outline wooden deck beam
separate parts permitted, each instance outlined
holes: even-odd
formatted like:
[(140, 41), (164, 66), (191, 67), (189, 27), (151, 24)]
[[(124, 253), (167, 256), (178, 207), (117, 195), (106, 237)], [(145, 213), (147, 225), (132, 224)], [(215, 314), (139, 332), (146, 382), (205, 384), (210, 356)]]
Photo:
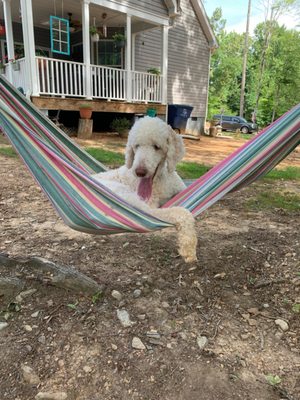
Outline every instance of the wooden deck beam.
[(89, 100), (73, 98), (69, 98), (47, 97), (41, 96), (43, 97), (32, 97), (32, 101), (37, 107), (41, 109), (52, 110), (58, 110), (75, 111), (79, 110), (79, 105), (83, 103), (87, 103), (91, 104), (94, 112), (102, 112), (123, 113), (142, 114), (146, 114), (148, 108), (156, 109), (158, 115), (166, 115), (166, 105), (150, 103), (147, 104), (143, 103), (129, 103), (117, 101), (97, 100)]

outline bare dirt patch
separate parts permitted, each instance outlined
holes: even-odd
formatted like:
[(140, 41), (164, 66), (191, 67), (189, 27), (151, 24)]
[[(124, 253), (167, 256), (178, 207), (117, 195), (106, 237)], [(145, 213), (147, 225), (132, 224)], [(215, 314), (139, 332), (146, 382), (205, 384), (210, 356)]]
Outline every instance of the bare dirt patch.
[[(62, 222), (19, 160), (0, 156), (0, 252), (15, 257), (39, 256), (60, 264), (73, 267), (106, 287), (104, 294), (98, 299), (57, 288), (25, 268), (1, 266), (0, 277), (17, 278), (23, 282), (22, 291), (37, 289), (19, 303), (14, 296), (0, 296), (1, 322), (5, 322), (4, 315), (8, 312), (7, 326), (0, 331), (0, 400), (32, 400), (40, 392), (65, 392), (68, 399), (93, 400), (139, 399), (144, 400), (230, 400), (234, 399), (255, 400), (300, 399), (300, 314), (293, 311), (292, 306), (300, 302), (299, 225), (299, 214), (275, 210), (263, 212), (249, 211), (245, 206), (246, 200), (260, 190), (285, 189), (285, 183), (258, 183), (219, 202), (200, 217), (197, 224), (199, 236), (198, 263), (185, 265), (177, 255), (173, 230), (141, 235), (92, 236), (70, 230)], [(28, 384), (21, 367), (25, 365), (30, 366), (39, 379)], [(126, 310), (133, 324), (127, 328), (122, 325), (117, 315), (117, 310)], [(281, 382), (277, 389), (268, 385), (265, 378), (268, 374), (280, 376)], [(138, 337), (146, 348), (142, 350), (132, 348), (133, 337)], [(286, 332), (274, 323), (277, 318), (289, 324)], [(294, 182), (288, 184), (288, 191), (298, 190)], [(112, 295), (112, 290), (120, 292), (116, 299)]]

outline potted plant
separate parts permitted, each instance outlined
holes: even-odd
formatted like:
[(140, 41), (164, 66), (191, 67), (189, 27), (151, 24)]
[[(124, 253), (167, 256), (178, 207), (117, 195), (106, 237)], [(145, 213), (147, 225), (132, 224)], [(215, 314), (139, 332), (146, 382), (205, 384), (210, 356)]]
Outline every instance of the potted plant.
[(125, 46), (125, 35), (121, 33), (115, 33), (112, 37), (112, 38), (114, 41), (116, 47), (120, 48)]
[(98, 42), (99, 40), (99, 35), (98, 28), (95, 26), (91, 26), (90, 29), (90, 33), (92, 42)]
[(131, 125), (130, 121), (126, 118), (117, 118), (113, 120), (111, 124), (111, 128), (112, 130), (117, 132), (120, 136), (121, 137), (127, 137), (128, 135), (129, 130), (131, 126)]
[(153, 74), (159, 76), (161, 72), (160, 72), (159, 68), (155, 67), (150, 67), (147, 71), (148, 73)]
[(19, 71), (20, 69), (20, 64), (17, 60), (16, 58), (15, 58), (11, 60), (13, 70), (15, 71)]
[(0, 59), (0, 74), (4, 74), (5, 72), (5, 67), (4, 60)]
[(91, 119), (92, 113), (92, 105), (85, 103), (83, 103), (79, 105), (80, 118), (83, 119)]

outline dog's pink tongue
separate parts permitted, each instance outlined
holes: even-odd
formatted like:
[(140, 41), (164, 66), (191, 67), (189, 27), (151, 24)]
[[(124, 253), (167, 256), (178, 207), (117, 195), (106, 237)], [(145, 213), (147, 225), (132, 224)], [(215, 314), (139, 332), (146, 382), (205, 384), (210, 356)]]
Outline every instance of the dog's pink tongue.
[(152, 192), (152, 177), (148, 177), (146, 178), (141, 178), (140, 181), (138, 188), (138, 194), (141, 199), (145, 201), (149, 200), (151, 196)]

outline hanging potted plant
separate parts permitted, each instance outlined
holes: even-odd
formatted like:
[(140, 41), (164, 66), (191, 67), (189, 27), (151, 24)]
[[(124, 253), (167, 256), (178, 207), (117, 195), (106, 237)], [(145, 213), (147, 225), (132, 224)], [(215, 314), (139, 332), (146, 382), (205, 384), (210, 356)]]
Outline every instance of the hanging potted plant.
[(90, 29), (91, 41), (94, 42), (98, 42), (99, 40), (99, 34), (98, 30), (96, 26), (91, 26)]
[(83, 119), (91, 119), (92, 113), (92, 105), (85, 103), (83, 103), (79, 105), (80, 118)]
[(121, 48), (125, 46), (125, 35), (121, 33), (115, 33), (112, 37), (112, 38), (114, 41), (114, 43), (117, 48)]

